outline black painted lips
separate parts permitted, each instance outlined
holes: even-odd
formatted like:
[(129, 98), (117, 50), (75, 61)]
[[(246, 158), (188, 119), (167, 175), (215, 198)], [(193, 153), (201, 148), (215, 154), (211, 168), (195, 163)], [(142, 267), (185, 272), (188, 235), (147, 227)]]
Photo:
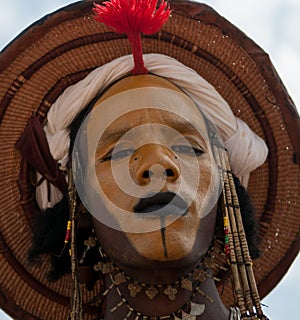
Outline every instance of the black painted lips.
[(151, 197), (145, 198), (141, 198), (139, 202), (135, 206), (133, 209), (138, 217), (151, 218), (173, 216), (178, 217), (187, 215), (188, 205), (184, 199), (174, 193), (170, 192), (160, 192)]

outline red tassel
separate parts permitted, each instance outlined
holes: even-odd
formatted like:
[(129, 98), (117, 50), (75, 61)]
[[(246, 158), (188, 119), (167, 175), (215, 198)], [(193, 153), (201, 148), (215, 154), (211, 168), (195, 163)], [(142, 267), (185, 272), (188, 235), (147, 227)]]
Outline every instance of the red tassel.
[(95, 19), (100, 22), (105, 24), (108, 27), (115, 32), (123, 34), (126, 33), (131, 44), (133, 53), (135, 67), (132, 72), (134, 74), (144, 74), (148, 72), (144, 65), (142, 53), (141, 33), (148, 34), (152, 34), (157, 33), (168, 19), (170, 15), (171, 11), (168, 4), (164, 0), (160, 1), (160, 4), (157, 9), (157, 0), (109, 0), (111, 1), (104, 2), (103, 5), (95, 4), (93, 9), (96, 14)]

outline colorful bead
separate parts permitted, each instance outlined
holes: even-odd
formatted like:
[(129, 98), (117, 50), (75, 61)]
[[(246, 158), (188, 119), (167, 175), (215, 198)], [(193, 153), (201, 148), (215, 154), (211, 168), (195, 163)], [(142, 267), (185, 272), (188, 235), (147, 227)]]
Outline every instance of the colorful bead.
[(224, 251), (227, 258), (227, 261), (229, 265), (230, 263), (230, 254), (229, 237), (229, 221), (227, 216), (225, 216), (223, 217), (224, 229)]
[(223, 218), (224, 227), (228, 227), (229, 225), (228, 218), (229, 217), (225, 216)]
[(66, 245), (69, 241), (71, 237), (71, 221), (69, 220), (67, 224), (67, 227), (65, 239), (64, 241)]

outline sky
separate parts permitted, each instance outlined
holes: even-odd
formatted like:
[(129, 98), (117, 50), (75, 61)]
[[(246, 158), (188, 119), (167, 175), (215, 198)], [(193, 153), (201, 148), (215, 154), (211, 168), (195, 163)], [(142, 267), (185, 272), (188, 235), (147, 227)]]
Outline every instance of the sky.
[[(246, 0), (242, 1), (238, 0), (203, 0), (203, 2), (212, 7), (220, 14), (243, 31), (269, 54), (274, 65), (299, 110), (300, 110), (300, 95), (298, 74), (300, 70), (300, 0)], [(74, 1), (60, 0), (0, 0), (0, 51), (24, 29), (37, 20), (47, 14)], [(275, 320), (296, 319), (299, 313), (300, 283), (300, 256), (298, 256), (288, 273), (275, 289), (262, 301), (266, 306), (264, 310), (270, 320)], [(0, 320), (4, 320), (11, 319), (0, 310)]]

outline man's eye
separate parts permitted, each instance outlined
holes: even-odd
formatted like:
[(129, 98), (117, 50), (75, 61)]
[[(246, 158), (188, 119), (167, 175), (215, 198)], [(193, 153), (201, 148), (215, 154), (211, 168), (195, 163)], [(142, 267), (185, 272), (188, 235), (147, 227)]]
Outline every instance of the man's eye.
[(175, 152), (180, 154), (184, 154), (186, 155), (199, 157), (205, 152), (199, 148), (188, 145), (176, 145), (171, 147), (171, 149)]
[(128, 148), (130, 149), (125, 149), (117, 151), (114, 151), (112, 154), (111, 159), (113, 160), (117, 160), (122, 159), (126, 157), (131, 156), (135, 151), (134, 149)]
[(100, 162), (111, 161), (119, 160), (127, 157), (132, 155), (135, 151), (136, 150), (132, 149), (128, 148), (130, 149), (126, 149), (115, 151), (113, 151), (108, 154), (103, 158), (100, 161)]

